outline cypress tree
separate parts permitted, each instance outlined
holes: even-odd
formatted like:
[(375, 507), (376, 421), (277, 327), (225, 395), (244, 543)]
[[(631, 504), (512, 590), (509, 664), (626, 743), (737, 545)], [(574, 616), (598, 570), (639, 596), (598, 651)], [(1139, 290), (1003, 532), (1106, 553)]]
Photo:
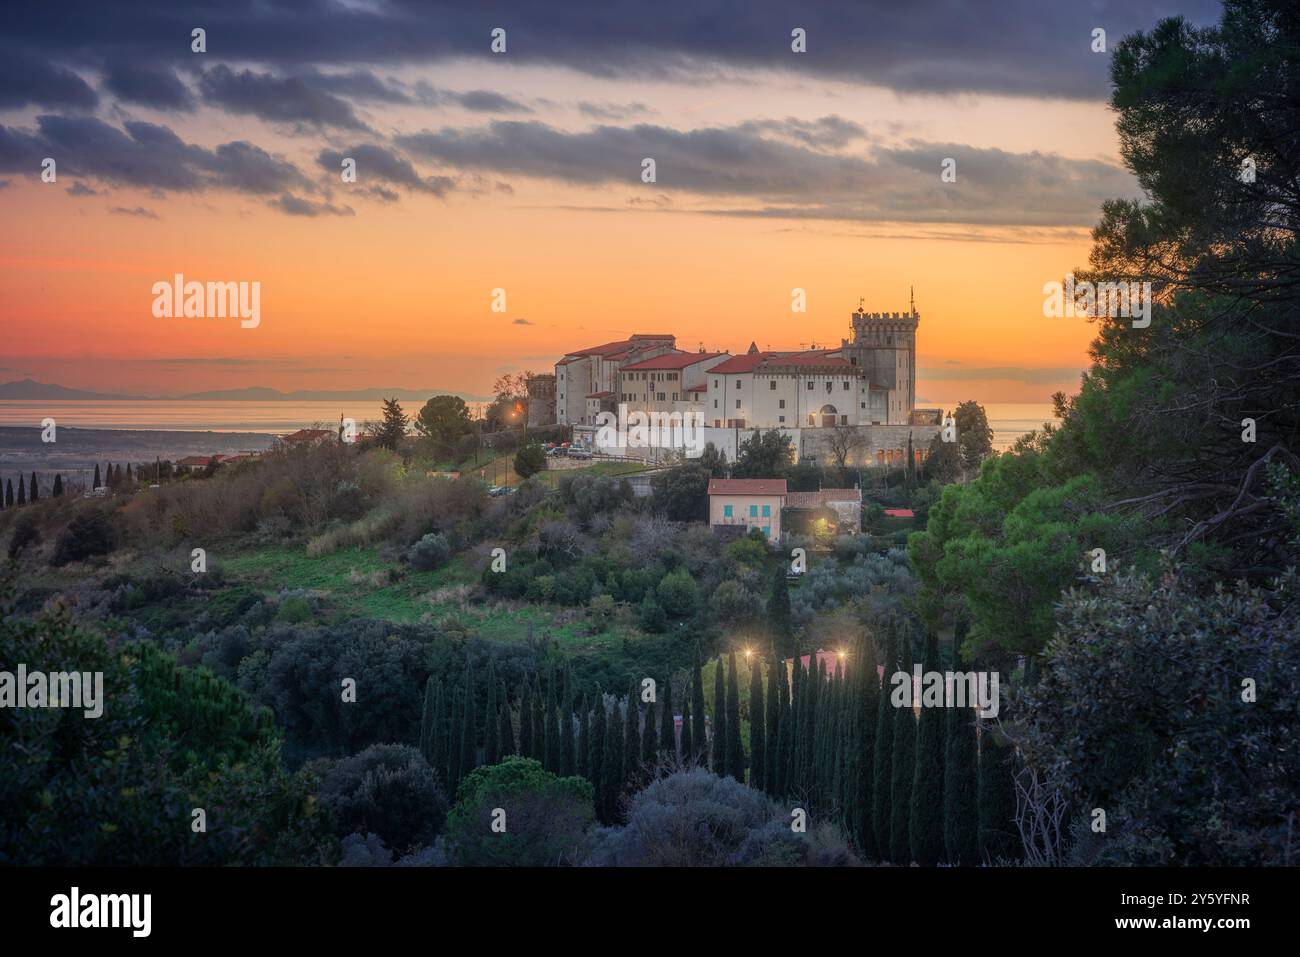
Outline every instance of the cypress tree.
[(777, 687), (778, 671), (784, 676), (784, 667), (773, 651), (769, 661), (765, 715), (765, 750), (763, 762), (763, 778), (761, 785), (768, 795), (776, 796), (778, 792), (776, 768), (778, 761), (780, 714), (781, 705)]
[[(909, 817), (909, 837), (912, 859), (922, 866), (933, 866), (944, 859), (943, 800), (945, 724), (946, 709), (926, 706), (923, 698), (917, 726), (916, 753)], [(930, 631), (926, 638), (922, 673), (939, 672), (940, 666), (937, 635)]]
[(711, 761), (713, 773), (721, 777), (727, 775), (727, 751), (728, 739), (727, 734), (726, 707), (723, 660), (719, 657), (716, 664), (714, 685), (713, 716), (713, 731), (711, 745)]
[(894, 710), (890, 702), (891, 675), (897, 668), (895, 637), (891, 626), (888, 636), (886, 653), (884, 678), (879, 690), (873, 760), (873, 793), (872, 824), (878, 855), (883, 859), (889, 857), (890, 839), (893, 733)]
[(638, 687), (636, 680), (631, 680), (626, 701), (626, 713), (624, 717), (625, 740), (622, 752), (623, 756), (623, 776), (621, 784), (625, 783), (639, 767), (641, 751), (640, 714)]
[(749, 782), (752, 787), (764, 790), (766, 786), (765, 770), (766, 754), (765, 722), (766, 716), (763, 694), (763, 679), (759, 662), (756, 658), (751, 664), (750, 697), (749, 706), (750, 728), (750, 775)]
[(880, 856), (873, 825), (876, 739), (876, 725), (879, 706), (880, 688), (874, 654), (867, 653), (867, 642), (861, 642), (862, 653), (857, 656), (857, 698), (855, 705), (857, 715), (855, 732), (856, 750), (854, 787), (855, 791), (852, 830), (856, 837), (857, 844), (866, 860), (877, 860)]
[(577, 773), (577, 759), (576, 755), (573, 712), (574, 712), (573, 685), (571, 672), (566, 668), (564, 681), (560, 722), (562, 775), (566, 777), (573, 776)]
[(590, 767), (590, 755), (592, 727), (587, 697), (584, 693), (579, 704), (578, 735), (577, 749), (575, 757), (575, 774), (590, 780), (591, 776)]
[(603, 793), (603, 763), (606, 750), (606, 733), (607, 721), (604, 698), (598, 687), (593, 705), (591, 743), (591, 749), (589, 755), (589, 779), (596, 791), (598, 808), (603, 807), (600, 800)]
[(978, 832), (977, 777), (978, 766), (977, 741), (973, 710), (969, 707), (950, 706), (947, 710), (944, 797), (944, 836), (947, 863), (958, 865), (973, 865), (979, 863)]
[(449, 772), (449, 743), (451, 731), (450, 710), (452, 706), (452, 690), (446, 687), (440, 682), (437, 691), (435, 703), (436, 716), (433, 730), (432, 743), (434, 767), (438, 773), (445, 787), (449, 789), (449, 798), (455, 795), (450, 791), (451, 783)]
[(94, 470), (92, 489), (101, 487), (101, 477), (99, 465), (96, 463)]
[(547, 758), (546, 743), (546, 728), (544, 708), (544, 699), (541, 691), (540, 680), (539, 676), (534, 676), (532, 702), (532, 713), (530, 719), (532, 723), (533, 757), (545, 766)]
[(512, 717), (512, 710), (506, 693), (504, 684), (501, 684), (499, 696), (498, 735), (498, 751), (501, 758), (511, 756), (517, 753), (515, 746)]
[(798, 728), (802, 746), (799, 780), (807, 795), (806, 800), (812, 801), (815, 784), (814, 771), (814, 761), (817, 736), (817, 710), (820, 699), (824, 691), (824, 667), (819, 661), (814, 668), (813, 662), (816, 657), (813, 653), (810, 657), (808, 672), (804, 686), (804, 718), (800, 723)]
[(644, 731), (642, 736), (641, 759), (645, 769), (643, 778), (647, 778), (657, 764), (659, 757), (659, 741), (654, 719), (654, 704), (647, 702), (645, 712)]
[(490, 766), (497, 764), (500, 760), (499, 740), (498, 736), (499, 726), (498, 722), (499, 704), (497, 698), (497, 683), (494, 662), (489, 660), (487, 675), (487, 697), (484, 721), (484, 764)]
[(694, 764), (695, 754), (692, 725), (693, 719), (691, 711), (691, 695), (684, 697), (683, 706), (680, 751), (683, 761), (688, 764)]
[(477, 745), (477, 733), (475, 683), (472, 667), (466, 670), (465, 714), (462, 728), (461, 747), (461, 760), (460, 771), (462, 778), (478, 766)]
[(30, 502), (36, 502), (39, 498), (39, 486), (36, 473), (32, 471), (29, 487), (30, 497)]
[(774, 573), (767, 609), (769, 638), (774, 649), (780, 659), (795, 656), (794, 633), (785, 564), (778, 564)]
[(24, 476), (20, 472), (20, 482), (18, 492), (17, 505), (25, 505), (27, 500)]
[(738, 677), (735, 652), (731, 651), (728, 660), (727, 695), (727, 773), (741, 783), (745, 783), (745, 765), (739, 704)]
[(458, 685), (453, 696), (451, 708), (452, 717), (448, 735), (447, 785), (452, 802), (463, 774), (462, 767), (465, 708), (463, 689)]
[(544, 744), (544, 766), (546, 770), (557, 774), (561, 771), (562, 757), (560, 738), (561, 731), (556, 692), (556, 676), (553, 671), (548, 677), (546, 694), (543, 736)]
[(896, 864), (907, 865), (911, 859), (909, 824), (912, 786), (914, 777), (916, 722), (911, 706), (893, 708), (893, 726), (891, 766), (890, 825), (889, 859)]
[(672, 694), (672, 681), (671, 676), (664, 682), (664, 694), (660, 709), (659, 747), (668, 758), (676, 757), (677, 747), (675, 729), (675, 718)]
[(602, 809), (604, 822), (611, 825), (618, 822), (618, 805), (624, 779), (623, 749), (624, 743), (624, 731), (619, 704), (615, 702), (609, 714), (608, 723), (605, 735), (605, 747), (602, 770)]
[(52, 496), (57, 498), (62, 496), (64, 491), (61, 473), (56, 473), (52, 489)]
[(693, 669), (691, 711), (694, 723), (691, 736), (693, 747), (687, 754), (688, 760), (693, 764), (702, 763), (707, 765), (708, 742), (701, 660), (697, 644), (693, 653)]
[(126, 480), (129, 483), (133, 482), (132, 467), (129, 461), (126, 466), (126, 470), (125, 474)]
[(782, 692), (783, 706), (779, 727), (780, 749), (778, 764), (780, 796), (785, 797), (793, 793), (797, 783), (796, 769), (798, 702), (801, 695), (802, 679), (802, 667), (800, 659), (795, 657), (791, 667), (791, 676), (788, 696)]
[(979, 827), (978, 841), (980, 856), (985, 863), (991, 864), (1003, 859), (1017, 860), (1020, 856), (1018, 834), (1014, 820), (1016, 805), (1013, 779), (1014, 769), (1014, 753), (1012, 747), (996, 743), (991, 726), (985, 724), (980, 730), (980, 754), (977, 792)]
[(434, 728), (437, 718), (436, 713), (437, 683), (431, 675), (427, 680), (423, 702), (418, 747), (421, 753), (432, 766), (433, 763), (433, 748)]
[(7, 508), (13, 507), (15, 503), (14, 492), (12, 482), (12, 477), (7, 480), (6, 494), (5, 495)]
[(520, 710), (520, 753), (523, 757), (532, 758), (536, 757), (533, 742), (532, 701), (532, 690), (531, 683), (526, 679), (522, 686), (520, 696), (521, 703)]

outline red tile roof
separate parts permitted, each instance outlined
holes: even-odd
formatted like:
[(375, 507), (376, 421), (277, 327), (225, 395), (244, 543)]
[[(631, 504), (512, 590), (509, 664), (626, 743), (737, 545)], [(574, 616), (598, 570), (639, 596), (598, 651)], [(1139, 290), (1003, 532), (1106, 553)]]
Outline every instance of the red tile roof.
[(632, 348), (647, 341), (675, 341), (675, 337), (670, 335), (635, 334), (628, 339), (620, 340), (566, 353), (566, 358), (561, 362), (572, 361), (576, 358), (594, 356), (598, 356), (611, 359), (628, 354)]
[(725, 353), (707, 353), (675, 351), (623, 366), (621, 371), (679, 370), (699, 362), (725, 355)]
[(691, 392), (707, 392), (708, 388), (707, 384), (701, 384), (694, 386), (689, 387), (684, 391)]
[(333, 437), (336, 433), (331, 430), (319, 429), (303, 429), (280, 437), (280, 441), (291, 444), (306, 442), (320, 441), (328, 437)]
[(883, 509), (883, 514), (887, 516), (901, 518), (914, 518), (914, 511), (910, 509)]
[(588, 394), (585, 398), (592, 399), (610, 398), (615, 394), (611, 391), (603, 391), (598, 393)]
[(734, 374), (739, 374), (752, 372), (761, 363), (768, 358), (781, 356), (785, 353), (767, 352), (760, 352), (734, 356), (711, 368), (709, 373)]
[(751, 373), (761, 368), (778, 368), (787, 366), (808, 367), (828, 367), (850, 369), (858, 368), (841, 356), (831, 354), (840, 350), (807, 350), (800, 352), (755, 352), (733, 357), (710, 369), (710, 373), (737, 374)]
[(711, 479), (708, 486), (708, 494), (759, 495), (772, 495), (785, 496), (787, 489), (787, 481), (783, 479)]
[(851, 489), (823, 489), (819, 491), (792, 492), (787, 495), (785, 505), (789, 508), (804, 508), (809, 509), (821, 507), (828, 504), (846, 502), (861, 503), (861, 491), (857, 488)]

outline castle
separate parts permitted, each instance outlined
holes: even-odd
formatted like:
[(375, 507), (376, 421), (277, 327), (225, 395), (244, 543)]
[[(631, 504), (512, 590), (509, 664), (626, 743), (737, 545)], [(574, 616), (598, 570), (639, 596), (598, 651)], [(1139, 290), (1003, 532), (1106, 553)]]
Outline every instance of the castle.
[[(719, 448), (734, 448), (742, 431), (777, 429), (789, 431), (801, 457), (826, 458), (829, 443), (850, 444), (864, 451), (852, 456), (860, 464), (889, 464), (902, 460), (910, 431), (914, 449), (925, 449), (939, 426), (940, 409), (916, 409), (916, 332), (921, 318), (913, 305), (904, 313), (865, 312), (861, 304), (850, 316), (850, 334), (838, 347), (788, 351), (760, 351), (753, 342), (743, 354), (678, 350), (674, 335), (640, 335), (568, 353), (556, 363), (554, 377), (554, 417), (547, 420), (575, 428), (575, 439), (593, 429), (601, 412), (617, 412), (620, 405), (630, 412), (694, 414)], [(845, 439), (846, 426), (855, 437)], [(833, 440), (823, 430), (838, 433)]]

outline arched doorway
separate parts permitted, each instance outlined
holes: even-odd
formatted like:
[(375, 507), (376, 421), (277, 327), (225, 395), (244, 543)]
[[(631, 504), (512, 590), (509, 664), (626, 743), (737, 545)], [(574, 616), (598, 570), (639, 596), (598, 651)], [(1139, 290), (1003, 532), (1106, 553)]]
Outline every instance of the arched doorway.
[(829, 404), (822, 406), (819, 413), (822, 419), (821, 423), (822, 427), (831, 427), (836, 425), (838, 413), (834, 405)]

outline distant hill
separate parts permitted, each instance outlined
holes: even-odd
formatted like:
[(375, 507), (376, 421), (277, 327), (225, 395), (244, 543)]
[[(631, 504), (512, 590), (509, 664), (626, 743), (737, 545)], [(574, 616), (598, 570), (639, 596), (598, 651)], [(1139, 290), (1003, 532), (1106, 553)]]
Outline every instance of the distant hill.
[[(452, 394), (468, 401), (490, 401), (492, 397), (463, 393), (448, 393), (435, 389), (390, 389), (376, 388), (356, 390), (300, 390), (288, 392), (266, 387), (244, 388), (191, 393), (173, 397), (174, 401), (377, 401), (394, 396), (403, 402), (423, 402), (437, 394)], [(94, 392), (25, 379), (0, 384), (0, 400), (48, 400), (137, 401), (167, 397)]]
[(137, 400), (142, 397), (128, 395), (96, 392), (69, 388), (55, 384), (40, 383), (30, 379), (24, 379), (0, 384), (0, 400), (67, 400), (116, 401)]

